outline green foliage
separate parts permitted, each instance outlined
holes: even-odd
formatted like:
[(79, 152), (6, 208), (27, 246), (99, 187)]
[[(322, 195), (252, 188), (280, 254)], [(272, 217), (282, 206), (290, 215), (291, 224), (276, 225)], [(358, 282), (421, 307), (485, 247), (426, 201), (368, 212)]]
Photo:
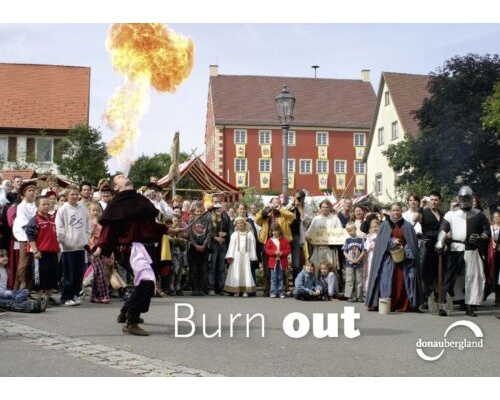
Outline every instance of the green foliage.
[(107, 153), (105, 144), (102, 140), (102, 134), (98, 129), (85, 125), (79, 125), (69, 131), (66, 137), (60, 141), (55, 150), (54, 155), (54, 159), (58, 166), (61, 173), (76, 182), (88, 181), (94, 184), (101, 178), (108, 175), (108, 171), (106, 163), (110, 157)]
[(483, 124), (485, 128), (490, 128), (494, 129), (497, 133), (500, 132), (500, 81), (495, 84), (493, 94), (489, 97), (488, 97), (483, 106), (484, 113), (483, 118)]
[[(484, 126), (483, 105), (493, 94), (494, 84), (500, 80), (500, 61), (497, 55), (482, 56), (470, 54), (463, 57), (455, 57), (445, 62), (444, 66), (431, 75), (429, 86), (430, 96), (416, 113), (416, 117), (420, 122), (421, 133), (418, 138), (407, 140), (389, 147), (385, 154), (394, 170), (402, 172), (397, 183), (399, 189), (407, 193), (411, 191), (419, 192), (440, 189), (447, 193), (455, 193), (462, 184), (467, 184), (487, 203), (494, 202), (500, 187), (498, 178), (500, 161), (500, 144), (498, 132), (489, 126)], [(491, 106), (486, 105), (486, 109), (490, 110)]]
[(255, 189), (249, 189), (244, 192), (243, 202), (248, 206), (252, 204), (256, 204), (260, 210), (263, 208), (263, 203), (260, 196)]
[[(161, 179), (163, 177), (168, 174), (171, 163), (171, 156), (167, 153), (155, 153), (153, 156), (141, 155), (132, 166), (128, 175), (136, 188), (147, 184), (151, 176), (156, 176)], [(177, 188), (184, 189), (195, 189), (200, 187), (191, 176), (186, 175), (177, 183)], [(200, 198), (201, 194), (198, 193), (192, 196), (189, 192), (178, 192), (185, 198), (192, 198), (190, 197)], [(187, 160), (189, 156), (187, 153), (181, 152), (179, 154), (179, 164)]]
[(263, 195), (270, 196), (277, 196), (281, 195), (281, 191), (277, 190), (270, 189), (266, 189), (263, 191)]

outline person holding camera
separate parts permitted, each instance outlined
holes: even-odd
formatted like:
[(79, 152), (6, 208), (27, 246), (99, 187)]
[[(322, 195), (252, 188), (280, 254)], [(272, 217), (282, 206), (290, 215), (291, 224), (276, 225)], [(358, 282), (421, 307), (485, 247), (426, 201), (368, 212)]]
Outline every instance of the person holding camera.
[(294, 214), (294, 219), (290, 226), (292, 235), (292, 240), (291, 244), (292, 252), (292, 271), (294, 280), (302, 269), (302, 264), (303, 246), (305, 242), (305, 232), (312, 219), (312, 216), (308, 209), (306, 212), (305, 198), (307, 194), (301, 189), (294, 194), (291, 202), (287, 205), (286, 209)]
[[(291, 225), (295, 218), (295, 214), (282, 207), (280, 197), (276, 197), (271, 200), (271, 204), (257, 213), (255, 221), (257, 225), (261, 227), (259, 235), (259, 242), (265, 246), (267, 241), (272, 235), (270, 227), (276, 223), (279, 224), (282, 229), (284, 238), (290, 242), (293, 240)], [(263, 257), (264, 287), (264, 296), (270, 296), (270, 272), (268, 266), (268, 257), (264, 252)]]

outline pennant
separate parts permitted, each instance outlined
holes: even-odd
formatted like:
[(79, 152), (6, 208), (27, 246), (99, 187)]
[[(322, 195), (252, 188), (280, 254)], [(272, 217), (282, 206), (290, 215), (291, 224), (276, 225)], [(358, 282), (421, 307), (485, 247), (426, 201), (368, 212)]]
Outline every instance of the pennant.
[(235, 174), (236, 176), (236, 187), (245, 187), (246, 185), (246, 172), (239, 172)]
[(366, 147), (355, 147), (355, 150), (356, 160), (362, 160), (364, 156), (365, 148)]
[(319, 185), (319, 189), (322, 190), (327, 189), (328, 187), (328, 174), (318, 174)]
[(261, 145), (261, 157), (264, 158), (271, 158), (271, 145)]
[(288, 175), (288, 187), (292, 189), (294, 188), (294, 175), (296, 175), (292, 172), (289, 172)]
[(236, 144), (236, 157), (239, 158), (245, 158), (246, 150), (246, 145), (244, 144)]
[(346, 177), (345, 174), (336, 174), (336, 189), (339, 190), (345, 190), (346, 181)]
[(318, 146), (318, 158), (321, 159), (327, 159), (328, 157), (328, 146)]
[(365, 175), (356, 175), (356, 189), (359, 190), (364, 190), (365, 188)]
[(260, 187), (262, 188), (266, 188), (266, 189), (270, 188), (270, 173), (260, 173)]

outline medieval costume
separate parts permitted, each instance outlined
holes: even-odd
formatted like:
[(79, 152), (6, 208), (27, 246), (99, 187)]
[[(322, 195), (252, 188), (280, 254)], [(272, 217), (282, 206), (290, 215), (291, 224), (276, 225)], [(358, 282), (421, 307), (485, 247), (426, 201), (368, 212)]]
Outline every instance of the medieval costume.
[[(451, 297), (455, 295), (454, 288), (457, 277), (465, 270), (465, 296), (466, 314), (470, 316), (476, 316), (474, 307), (482, 302), (485, 283), (485, 277), (483, 263), (478, 251), (478, 247), (481, 242), (488, 241), (490, 237), (490, 226), (487, 218), (480, 210), (472, 208), (472, 191), (467, 185), (459, 190), (459, 209), (447, 213), (442, 221), (436, 247), (437, 252), (443, 250), (447, 234), (451, 233), (451, 242), (444, 282), (444, 288)], [(441, 310), (440, 315), (444, 316), (448, 314)]]
[(155, 275), (151, 266), (152, 260), (145, 247), (152, 243), (158, 242), (162, 234), (166, 234), (166, 226), (156, 223), (158, 211), (149, 200), (132, 190), (121, 190), (110, 202), (99, 221), (103, 229), (95, 246), (102, 248), (102, 254), (109, 257), (115, 248), (120, 247), (124, 255), (124, 266), (133, 272), (135, 289), (133, 293), (125, 303), (118, 317), (118, 322), (127, 322), (122, 331), (137, 335), (145, 336), (149, 334), (136, 325), (141, 322), (140, 313), (148, 312), (151, 299), (155, 292)]
[[(309, 260), (315, 267), (316, 276), (319, 270), (319, 262), (326, 261), (329, 263), (336, 269), (338, 265), (338, 257), (337, 250), (333, 246), (323, 245), (314, 245), (314, 249)], [(337, 215), (330, 213), (328, 216), (318, 215), (313, 218), (305, 234), (306, 238), (310, 238), (313, 232), (320, 230), (331, 230), (343, 227), (341, 222)]]
[(247, 228), (245, 231), (236, 230), (231, 236), (228, 250), (226, 255), (226, 259), (231, 259), (232, 261), (229, 266), (224, 288), (224, 292), (235, 293), (252, 293), (256, 291), (255, 283), (251, 273), (251, 261), (257, 260), (256, 245), (254, 235), (250, 227), (242, 217), (238, 217), (236, 220), (240, 219), (244, 221)]
[(420, 259), (422, 270), (422, 276), (425, 301), (426, 302), (432, 292), (434, 292), (434, 301), (438, 303), (438, 289), (437, 285), (438, 277), (438, 269), (439, 257), (435, 249), (441, 221), (443, 220), (443, 213), (438, 210), (434, 213), (430, 208), (426, 208), (422, 211), (421, 220), (421, 225), (422, 237), (420, 245)]
[[(365, 304), (370, 308), (374, 309), (378, 307), (379, 298), (391, 298), (391, 311), (417, 311), (422, 302), (422, 295), (420, 273), (420, 266), (417, 235), (412, 225), (401, 217), (397, 220), (390, 219), (382, 223), (378, 231), (368, 285), (367, 295)], [(404, 258), (402, 262), (394, 262), (389, 251), (396, 238), (404, 247)]]

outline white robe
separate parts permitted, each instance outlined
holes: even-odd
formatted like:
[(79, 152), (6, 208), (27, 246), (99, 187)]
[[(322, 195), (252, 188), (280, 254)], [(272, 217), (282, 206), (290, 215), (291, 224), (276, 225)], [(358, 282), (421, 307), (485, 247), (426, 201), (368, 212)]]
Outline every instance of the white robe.
[(239, 293), (241, 292), (252, 293), (256, 291), (255, 283), (251, 273), (251, 261), (257, 260), (256, 248), (256, 244), (253, 232), (247, 232), (243, 233), (236, 231), (231, 235), (230, 242), (226, 257), (233, 259), (228, 269), (228, 273), (225, 282), (224, 291), (231, 293)]
[[(328, 246), (320, 245), (316, 245), (310, 258), (310, 262), (315, 265), (315, 272), (318, 272), (320, 262), (325, 261), (330, 262), (335, 269), (338, 265), (338, 256), (335, 249)], [(314, 217), (305, 235), (308, 239), (313, 231), (317, 230), (329, 230), (343, 227), (339, 218), (334, 214), (329, 214), (327, 217), (320, 215)]]

